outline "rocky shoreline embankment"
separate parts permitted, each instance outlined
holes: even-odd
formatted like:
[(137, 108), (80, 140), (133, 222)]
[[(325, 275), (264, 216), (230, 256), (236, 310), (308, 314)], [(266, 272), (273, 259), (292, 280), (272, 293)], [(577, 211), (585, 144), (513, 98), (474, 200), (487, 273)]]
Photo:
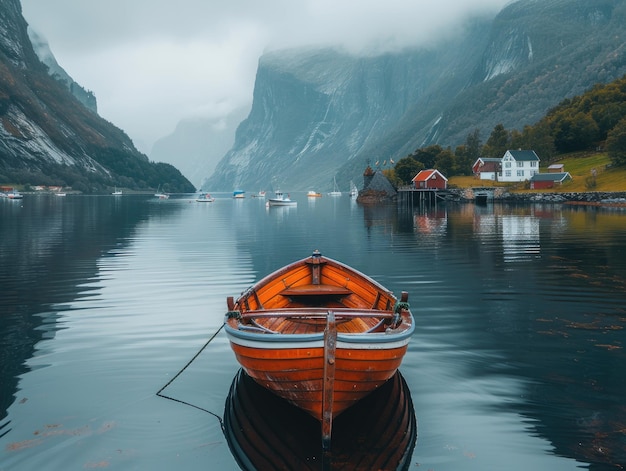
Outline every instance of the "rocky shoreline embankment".
[[(604, 205), (622, 205), (626, 206), (626, 192), (518, 192), (513, 193), (497, 187), (489, 196), (489, 200), (496, 202), (523, 203), (553, 203), (562, 204), (566, 203), (575, 204)], [(449, 189), (447, 191), (453, 200), (462, 201), (473, 201), (477, 199), (473, 189)]]
[(524, 202), (566, 203), (591, 204), (622, 204), (626, 205), (626, 192), (569, 192), (565, 193), (509, 193), (503, 196), (503, 200), (511, 202), (519, 201)]

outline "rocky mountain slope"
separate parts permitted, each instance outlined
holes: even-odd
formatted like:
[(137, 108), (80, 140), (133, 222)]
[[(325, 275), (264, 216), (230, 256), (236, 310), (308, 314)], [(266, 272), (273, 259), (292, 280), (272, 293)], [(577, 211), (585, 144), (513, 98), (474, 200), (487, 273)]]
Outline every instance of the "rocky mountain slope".
[(151, 163), (146, 156), (139, 152), (125, 133), (86, 107), (72, 95), (67, 82), (50, 76), (48, 68), (36, 55), (28, 35), (19, 0), (3, 0), (0, 6), (0, 183), (69, 185), (74, 189), (86, 192), (99, 192), (115, 186), (139, 190), (167, 185), (167, 191), (194, 191), (194, 186), (171, 165)]
[(565, 98), (580, 94), (597, 83), (607, 83), (626, 74), (626, 0), (519, 0), (508, 5), (494, 18), (475, 18), (454, 37), (429, 49), (418, 49), (380, 56), (361, 58), (331, 50), (303, 50), (274, 52), (263, 57), (259, 63), (251, 113), (238, 128), (234, 144), (205, 183), (206, 188), (228, 190), (233, 188), (302, 190), (313, 187), (321, 191), (329, 191), (334, 175), (345, 190), (349, 179), (358, 179), (368, 163), (404, 157), (420, 147), (435, 144), (452, 147), (463, 144), (468, 134), (478, 128), (485, 140), (496, 124), (502, 124), (508, 129), (519, 129), (538, 120), (549, 110)]
[(48, 68), (48, 73), (53, 77), (59, 81), (64, 82), (70, 92), (87, 108), (97, 113), (97, 101), (95, 95), (91, 92), (86, 90), (71, 77), (58, 63), (47, 41), (40, 35), (29, 27), (27, 31), (34, 50), (37, 56)]

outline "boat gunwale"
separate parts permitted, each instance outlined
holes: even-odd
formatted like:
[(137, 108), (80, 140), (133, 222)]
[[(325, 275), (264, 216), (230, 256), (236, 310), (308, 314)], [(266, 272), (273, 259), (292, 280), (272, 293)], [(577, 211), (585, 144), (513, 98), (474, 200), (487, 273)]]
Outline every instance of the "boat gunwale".
[[(274, 334), (263, 332), (242, 331), (234, 328), (227, 322), (225, 325), (227, 335), (244, 340), (259, 342), (259, 344), (284, 342), (302, 344), (310, 342), (323, 341), (324, 337), (324, 332), (309, 334), (283, 334), (278, 332)], [(412, 321), (406, 329), (394, 329), (383, 332), (357, 333), (337, 333), (337, 341), (343, 344), (357, 344), (361, 345), (369, 343), (374, 344), (381, 344), (402, 341), (409, 339), (415, 331), (415, 325)]]
[(254, 318), (288, 318), (292, 317), (296, 318), (300, 317), (307, 318), (325, 318), (327, 313), (331, 310), (338, 317), (352, 318), (367, 317), (392, 318), (395, 312), (388, 310), (362, 309), (356, 308), (343, 308), (311, 307), (295, 307), (293, 308), (280, 308), (268, 310), (250, 310), (239, 313), (243, 319)]

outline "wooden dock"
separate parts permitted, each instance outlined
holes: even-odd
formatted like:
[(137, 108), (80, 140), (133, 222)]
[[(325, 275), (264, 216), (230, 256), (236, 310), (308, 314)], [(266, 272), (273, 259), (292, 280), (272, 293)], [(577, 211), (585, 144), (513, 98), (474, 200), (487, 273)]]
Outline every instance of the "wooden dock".
[(398, 192), (397, 201), (399, 205), (407, 206), (411, 207), (416, 206), (437, 206), (438, 203), (445, 201), (449, 197), (450, 193), (448, 190), (434, 189), (417, 189), (411, 186), (407, 186), (398, 188)]

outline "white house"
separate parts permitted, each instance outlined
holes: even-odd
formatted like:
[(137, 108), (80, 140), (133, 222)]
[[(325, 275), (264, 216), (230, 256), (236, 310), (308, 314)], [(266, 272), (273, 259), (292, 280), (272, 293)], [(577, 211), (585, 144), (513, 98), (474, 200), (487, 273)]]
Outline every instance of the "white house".
[(504, 182), (522, 182), (531, 179), (534, 174), (539, 173), (539, 165), (540, 159), (534, 151), (530, 150), (507, 150), (502, 159), (501, 172), (498, 176), (498, 180)]
[(500, 158), (493, 158), (479, 157), (476, 161), (472, 166), (472, 171), (475, 176), (482, 180), (497, 180), (500, 175), (502, 159)]

